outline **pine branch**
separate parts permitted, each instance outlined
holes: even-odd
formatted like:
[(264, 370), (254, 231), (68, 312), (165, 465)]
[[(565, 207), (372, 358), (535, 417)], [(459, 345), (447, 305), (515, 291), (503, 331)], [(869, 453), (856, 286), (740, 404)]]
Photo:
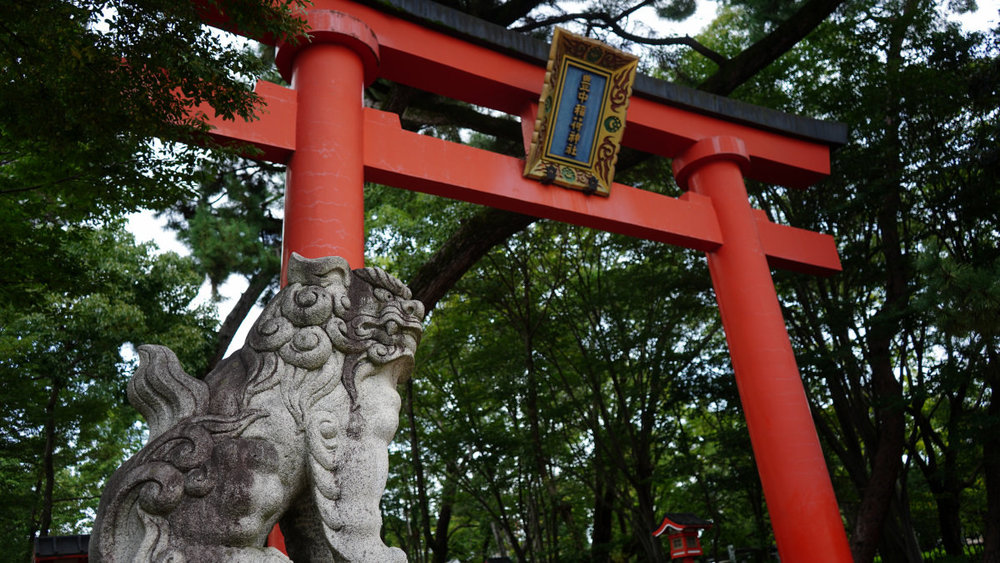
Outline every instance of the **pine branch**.
[(657, 38), (640, 36), (627, 31), (619, 22), (633, 11), (643, 5), (640, 5), (624, 12), (616, 17), (604, 12), (581, 12), (558, 15), (534, 21), (511, 29), (522, 33), (571, 21), (578, 21), (585, 22), (592, 26), (607, 30), (624, 39), (638, 44), (656, 46), (685, 45), (720, 66), (730, 61), (726, 57), (702, 44), (690, 36)]
[(776, 28), (769, 34), (734, 57), (721, 63), (719, 70), (699, 85), (697, 89), (720, 95), (728, 95), (737, 88), (794, 47), (836, 10), (845, 0), (811, 0), (805, 4), (792, 16)]
[(274, 280), (278, 273), (277, 271), (263, 270), (251, 277), (249, 285), (240, 297), (233, 309), (227, 316), (219, 330), (216, 351), (208, 366), (208, 371), (212, 370), (223, 358), (237, 331), (263, 292)]

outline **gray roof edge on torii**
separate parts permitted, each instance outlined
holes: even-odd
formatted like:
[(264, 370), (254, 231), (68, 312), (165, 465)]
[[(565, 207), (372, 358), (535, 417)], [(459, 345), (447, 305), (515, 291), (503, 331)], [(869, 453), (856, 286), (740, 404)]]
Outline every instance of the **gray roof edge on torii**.
[[(846, 144), (848, 135), (847, 124), (795, 115), (683, 86), (642, 74), (637, 74), (632, 94), (704, 115), (826, 145), (835, 148)], [(548, 59), (549, 45), (527, 35), (511, 31), (497, 25), (445, 6), (424, 0), (353, 0), (429, 28), (436, 29), (470, 42), (543, 66)]]

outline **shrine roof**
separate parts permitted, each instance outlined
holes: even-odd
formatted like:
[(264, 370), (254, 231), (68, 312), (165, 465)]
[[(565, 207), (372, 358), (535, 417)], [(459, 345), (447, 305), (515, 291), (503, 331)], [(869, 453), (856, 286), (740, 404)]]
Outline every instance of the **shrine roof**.
[[(89, 549), (89, 545), (90, 535), (74, 535), (70, 536), (42, 536), (34, 539), (34, 554), (36, 558), (53, 558), (59, 556), (63, 557), (77, 555), (83, 556), (87, 554)], [(58, 559), (61, 561), (67, 561), (76, 560), (76, 558), (68, 559)]]
[[(633, 95), (701, 114), (835, 147), (847, 143), (847, 128), (845, 124), (795, 115), (694, 89), (640, 74), (636, 76)], [(548, 58), (549, 44), (528, 35), (511, 31), (500, 26), (428, 0), (353, 0), (356, 2), (413, 22), (544, 67)]]
[(660, 536), (668, 529), (672, 529), (678, 531), (697, 529), (707, 529), (713, 527), (713, 522), (698, 517), (692, 513), (667, 513), (660, 525), (653, 533), (654, 536)]

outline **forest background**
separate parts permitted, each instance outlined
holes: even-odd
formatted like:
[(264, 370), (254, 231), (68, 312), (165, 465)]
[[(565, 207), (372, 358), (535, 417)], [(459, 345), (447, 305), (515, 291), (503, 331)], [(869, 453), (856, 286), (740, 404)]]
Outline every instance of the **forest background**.
[[(960, 561), (972, 543), (983, 561), (1000, 561), (1000, 195), (1000, 38), (996, 4), (979, 6), (972, 0), (719, 0), (716, 17), (697, 36), (665, 36), (652, 21), (685, 21), (698, 6), (694, 0), (600, 0), (584, 2), (464, 0), (444, 4), (545, 41), (555, 23), (642, 55), (642, 73), (779, 110), (848, 124), (849, 144), (835, 152), (831, 177), (803, 192), (750, 183), (753, 202), (776, 221), (835, 235), (845, 271), (827, 279), (775, 271), (775, 279), (856, 561), (918, 561), (933, 547)], [(387, 541), (404, 548), (412, 561), (477, 561), (498, 554), (522, 561), (666, 561), (661, 541), (649, 536), (665, 512), (693, 512), (716, 523), (705, 539), (708, 554), (723, 560), (730, 544), (763, 561), (773, 541), (704, 260), (694, 252), (374, 185), (366, 187), (367, 260), (406, 281), (430, 312), (413, 379), (400, 387), (403, 406), (383, 508)], [(282, 169), (191, 146), (205, 142), (204, 125), (189, 117), (184, 104), (208, 101), (227, 115), (247, 118), (255, 112), (252, 79), (275, 77), (267, 50), (237, 44), (201, 26), (193, 6), (168, 0), (42, 0), (0, 5), (0, 506), (5, 559), (28, 562), (32, 537), (88, 532), (104, 478), (142, 443), (143, 425), (124, 397), (138, 343), (166, 344), (177, 352), (189, 373), (203, 375), (222, 357), (250, 309), (277, 291)], [(409, 129), (514, 155), (523, 152), (517, 120), (380, 80), (367, 89), (368, 104), (400, 114)], [(285, 7), (249, 0), (218, 2), (248, 31), (296, 35), (302, 25)], [(679, 195), (665, 159), (625, 151), (617, 180), (653, 191)], [(190, 253), (161, 252), (126, 231), (126, 218), (142, 209), (164, 218)], [(195, 299), (205, 279), (213, 289), (238, 276), (248, 286), (221, 323), (214, 303)], [(992, 22), (973, 32), (953, 19), (979, 9)]]

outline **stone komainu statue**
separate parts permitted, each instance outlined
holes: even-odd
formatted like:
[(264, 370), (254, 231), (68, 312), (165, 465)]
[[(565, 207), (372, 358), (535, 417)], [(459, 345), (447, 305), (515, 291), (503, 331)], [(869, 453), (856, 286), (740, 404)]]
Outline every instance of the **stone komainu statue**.
[(351, 270), (343, 258), (305, 259), (293, 254), (288, 269), (288, 284), (264, 310), (240, 351), (226, 359), (202, 381), (186, 375), (171, 350), (157, 346), (140, 347), (140, 364), (128, 387), (129, 401), (148, 419), (150, 441), (111, 476), (101, 499), (90, 545), (91, 562), (276, 562), (289, 560), (275, 549), (262, 547), (270, 530), (279, 520), (291, 560), (317, 562), (382, 562), (407, 560), (401, 549), (386, 547), (380, 539), (381, 519), (379, 506), (388, 471), (387, 446), (397, 429), (400, 398), (394, 387), (412, 371), (414, 353), (421, 334), (422, 303), (410, 299), (409, 289), (380, 269), (370, 268)]

